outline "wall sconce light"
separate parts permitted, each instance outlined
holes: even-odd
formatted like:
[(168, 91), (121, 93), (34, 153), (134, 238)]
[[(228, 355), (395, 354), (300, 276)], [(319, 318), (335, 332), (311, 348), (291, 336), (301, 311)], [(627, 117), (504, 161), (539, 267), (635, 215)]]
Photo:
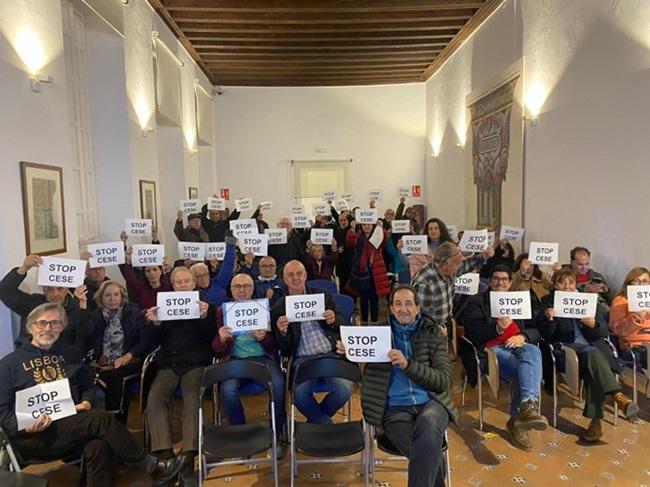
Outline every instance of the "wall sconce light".
[(154, 128), (152, 127), (145, 127), (147, 128), (143, 128), (141, 132), (143, 138), (149, 136), (147, 135), (154, 132)]
[(49, 84), (53, 84), (54, 80), (53, 76), (37, 74), (29, 78), (29, 83), (31, 91), (39, 94), (42, 90), (42, 84), (44, 83)]
[(460, 151), (464, 151), (465, 150), (465, 146), (464, 144), (459, 142), (459, 143), (456, 144), (456, 146)]
[(122, 4), (123, 5), (125, 6), (129, 4), (129, 0), (120, 0)]
[(438, 158), (439, 154), (433, 153), (430, 154), (430, 155), (432, 159), (437, 160), (438, 160)]
[(529, 115), (530, 116), (525, 116), (524, 119), (529, 122), (532, 127), (536, 127), (538, 123), (538, 118), (537, 116)]
[(189, 152), (190, 155), (193, 155), (198, 153), (198, 147), (194, 146), (196, 147), (191, 148)]

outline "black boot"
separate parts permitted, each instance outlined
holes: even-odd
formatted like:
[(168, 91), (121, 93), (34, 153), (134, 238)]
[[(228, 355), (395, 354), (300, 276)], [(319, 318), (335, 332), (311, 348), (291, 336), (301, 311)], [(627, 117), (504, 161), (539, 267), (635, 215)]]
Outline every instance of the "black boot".
[(194, 469), (195, 463), (195, 458), (196, 452), (192, 451), (184, 451), (180, 456), (183, 460), (178, 476), (179, 482), (179, 487), (198, 487), (198, 479)]
[(153, 486), (158, 487), (166, 484), (177, 476), (183, 464), (183, 457), (175, 457), (167, 459), (159, 459), (150, 455), (147, 460), (148, 465), (147, 472), (153, 481)]

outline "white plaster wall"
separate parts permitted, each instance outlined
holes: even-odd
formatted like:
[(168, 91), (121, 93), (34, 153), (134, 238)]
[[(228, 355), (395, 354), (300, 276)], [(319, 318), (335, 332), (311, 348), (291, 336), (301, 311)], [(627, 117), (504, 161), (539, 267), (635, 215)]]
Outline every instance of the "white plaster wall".
[[(273, 226), (278, 217), (286, 214), (290, 203), (289, 160), (355, 159), (350, 166), (348, 188), (355, 198), (355, 203), (367, 205), (366, 198), (368, 189), (384, 188), (385, 201), (379, 206), (395, 208), (397, 202), (396, 189), (397, 185), (424, 184), (424, 160), (422, 148), (424, 137), (424, 95), (423, 84), (388, 86), (323, 88), (224, 88), (223, 95), (215, 97), (215, 123), (218, 187), (230, 187), (231, 199), (250, 195), (256, 202), (272, 200), (275, 208), (264, 217)], [(324, 154), (314, 152), (317, 147), (326, 147), (328, 152)]]

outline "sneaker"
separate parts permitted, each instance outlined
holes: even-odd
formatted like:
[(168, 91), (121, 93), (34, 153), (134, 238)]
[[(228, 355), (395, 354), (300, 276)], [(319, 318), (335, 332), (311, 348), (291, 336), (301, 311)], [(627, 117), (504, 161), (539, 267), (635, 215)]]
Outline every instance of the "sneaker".
[(153, 482), (152, 486), (158, 487), (167, 483), (176, 477), (183, 464), (183, 457), (175, 457), (163, 460), (161, 459), (156, 460), (149, 474)]
[(638, 415), (639, 411), (639, 408), (637, 404), (621, 392), (619, 392), (614, 395), (614, 399), (619, 408), (623, 413), (627, 420), (634, 423), (639, 419)]
[(595, 418), (591, 420), (591, 421), (587, 429), (582, 436), (582, 440), (586, 442), (593, 443), (599, 441), (603, 434), (601, 424), (601, 418)]
[(514, 423), (518, 428), (526, 430), (535, 429), (541, 431), (545, 430), (548, 426), (548, 420), (538, 412), (539, 408), (537, 400), (530, 399), (521, 403), (518, 414), (514, 419)]
[(517, 426), (515, 417), (509, 419), (506, 426), (508, 431), (510, 435), (511, 443), (516, 447), (522, 450), (527, 451), (532, 451), (532, 443), (528, 435), (527, 431)]

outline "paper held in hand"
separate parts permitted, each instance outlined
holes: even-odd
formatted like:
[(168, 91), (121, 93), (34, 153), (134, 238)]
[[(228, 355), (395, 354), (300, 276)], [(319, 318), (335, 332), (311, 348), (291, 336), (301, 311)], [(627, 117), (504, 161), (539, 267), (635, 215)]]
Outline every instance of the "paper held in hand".
[(182, 291), (180, 292), (159, 292), (157, 295), (157, 307), (158, 305), (157, 316), (159, 321), (183, 320), (200, 318), (199, 293), (196, 291)]
[(479, 253), (484, 251), (488, 245), (488, 233), (486, 228), (481, 230), (465, 230), (459, 244), (459, 249), (463, 252)]
[(598, 294), (596, 293), (568, 292), (556, 290), (554, 294), (554, 308), (556, 317), (575, 318), (581, 319), (595, 317), (596, 313)]
[(259, 300), (251, 300), (227, 302), (223, 304), (224, 314), (224, 324), (232, 328), (233, 334), (253, 332), (259, 330), (268, 330), (270, 322), (269, 299), (261, 299)]
[(456, 278), (454, 284), (454, 290), (456, 294), (470, 295), (474, 295), (478, 293), (479, 286), (480, 282), (480, 275), (477, 273), (466, 273)]
[(92, 254), (89, 260), (89, 267), (91, 268), (120, 265), (125, 263), (124, 243), (120, 241), (116, 242), (93, 244), (88, 244), (88, 251)]
[(628, 310), (631, 312), (637, 312), (650, 311), (650, 285), (627, 285)]
[(341, 339), (345, 349), (347, 359), (352, 362), (362, 363), (369, 362), (389, 362), (388, 353), (391, 349), (391, 330), (390, 326), (340, 326)]
[(71, 393), (68, 378), (57, 380), (36, 385), (22, 390), (16, 391), (15, 396), (15, 409), (18, 426), (18, 430), (23, 430), (32, 425), (40, 415), (45, 414), (49, 415), (53, 421), (67, 417), (76, 414), (76, 409)]
[(523, 319), (531, 319), (532, 315), (531, 312), (530, 291), (498, 292), (490, 291), (490, 297), (491, 317), (497, 318), (504, 317), (509, 317), (514, 320)]
[(83, 260), (70, 259), (55, 257), (42, 257), (43, 262), (38, 268), (38, 278), (37, 283), (41, 286), (47, 286), (75, 288), (83, 284), (85, 277), (85, 273), (87, 262)]
[(322, 320), (325, 309), (325, 303), (324, 294), (306, 294), (304, 295), (294, 295), (286, 296), (285, 300), (286, 310), (286, 315), (290, 322), (302, 322), (307, 321)]

